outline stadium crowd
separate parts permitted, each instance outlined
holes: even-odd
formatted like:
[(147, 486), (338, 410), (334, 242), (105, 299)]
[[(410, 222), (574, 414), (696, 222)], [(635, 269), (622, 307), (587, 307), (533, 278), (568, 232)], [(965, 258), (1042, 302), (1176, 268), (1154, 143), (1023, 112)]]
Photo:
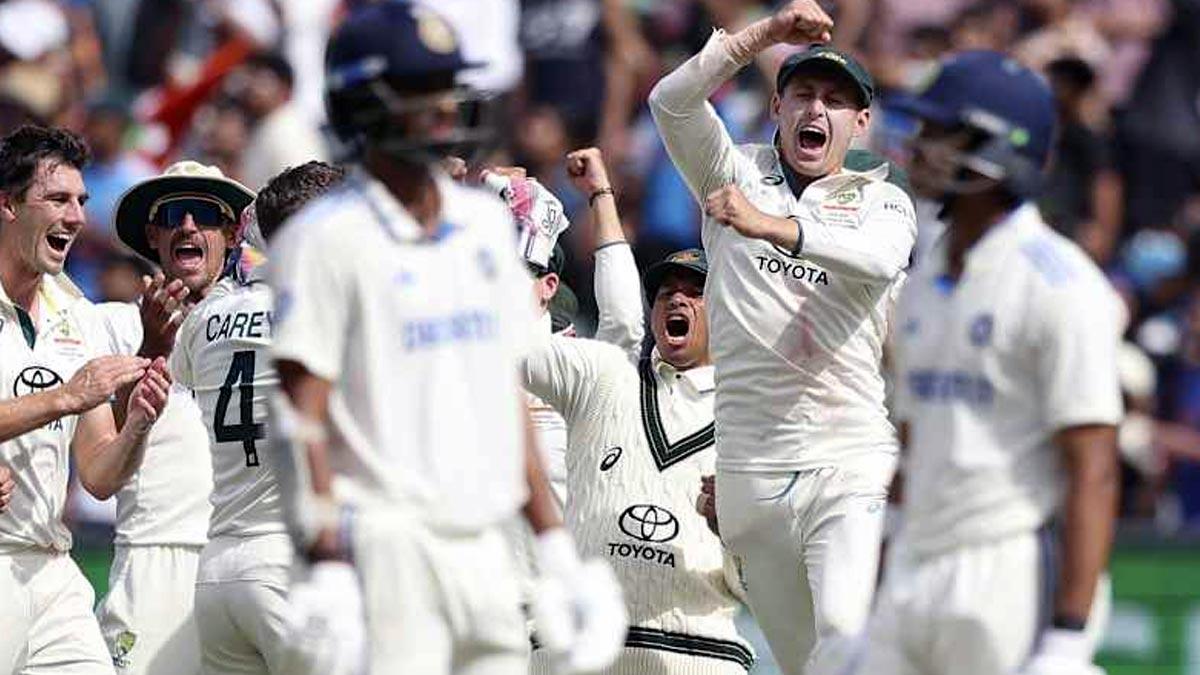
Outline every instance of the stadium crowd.
[[(1122, 430), (1123, 516), (1168, 533), (1200, 525), (1200, 113), (1196, 107), (1200, 5), (1191, 0), (936, 0), (846, 0), (826, 3), (836, 22), (834, 44), (862, 58), (882, 89), (869, 147), (900, 161), (913, 121), (889, 110), (889, 97), (926, 83), (941, 56), (963, 49), (986, 48), (1006, 51), (1050, 78), (1063, 120), (1050, 182), (1041, 202), (1047, 220), (1090, 252), (1128, 303), (1129, 320), (1121, 366), (1131, 417)], [(70, 257), (70, 274), (93, 300), (126, 300), (137, 296), (146, 265), (121, 245), (113, 230), (113, 207), (123, 191), (181, 156), (211, 164), (255, 190), (282, 168), (330, 156), (324, 141), (320, 75), (325, 36), (355, 1), (274, 2), (270, 1), (7, 0), (0, 5), (0, 133), (28, 120), (82, 131), (96, 157), (83, 174), (91, 195), (88, 230)], [(675, 250), (697, 245), (699, 210), (666, 153), (644, 103), (650, 85), (703, 44), (709, 25), (741, 26), (769, 11), (768, 2), (699, 0), (437, 1), (451, 19), (487, 11), (489, 20), (460, 20), (466, 49), (487, 55), (487, 66), (472, 74), (475, 84), (500, 93), (509, 134), (493, 163), (517, 163), (559, 196), (571, 220), (586, 219), (586, 204), (565, 173), (562, 158), (569, 150), (598, 144), (609, 161), (625, 228), (641, 267)], [(765, 104), (771, 73), (748, 70), (713, 100), (738, 141), (767, 138), (771, 129)], [(563, 279), (579, 292), (581, 330), (594, 323), (589, 228), (570, 228)]]
[[(899, 161), (914, 122), (890, 108), (890, 100), (931, 80), (940, 56), (973, 47), (1007, 51), (1048, 78), (1055, 92), (1062, 120), (1051, 178), (1040, 202), (1047, 221), (1079, 243), (1102, 266), (1127, 303), (1128, 324), (1120, 368), (1130, 416), (1122, 429), (1123, 517), (1167, 533), (1200, 526), (1200, 132), (1200, 70), (1200, 4), (1194, 0), (845, 0), (824, 3), (835, 19), (834, 45), (860, 56), (880, 86), (870, 148)], [(272, 1), (268, 0), (6, 0), (0, 3), (0, 134), (26, 121), (65, 126), (83, 133), (95, 156), (83, 175), (90, 194), (87, 230), (70, 257), (70, 274), (93, 300), (130, 300), (140, 293), (145, 264), (119, 243), (113, 223), (115, 203), (127, 188), (181, 157), (213, 165), (255, 190), (280, 170), (313, 159), (333, 159), (323, 132), (321, 62), (327, 34), (355, 0)], [(753, 0), (436, 0), (437, 9), (457, 23), (468, 58), (485, 64), (471, 73), (472, 84), (496, 93), (507, 136), (492, 163), (521, 165), (560, 198), (571, 221), (589, 219), (586, 198), (573, 187), (562, 160), (570, 150), (596, 144), (607, 157), (627, 237), (642, 268), (668, 252), (697, 245), (699, 210), (663, 147), (644, 101), (654, 82), (704, 45), (711, 24), (737, 28), (770, 12), (770, 3)], [(764, 104), (785, 49), (745, 71), (713, 100), (736, 141), (767, 139), (773, 128)], [(567, 231), (564, 279), (579, 295), (578, 327), (587, 334), (596, 319), (591, 276), (592, 227), (574, 227)], [(103, 510), (81, 499), (75, 518), (101, 518)]]

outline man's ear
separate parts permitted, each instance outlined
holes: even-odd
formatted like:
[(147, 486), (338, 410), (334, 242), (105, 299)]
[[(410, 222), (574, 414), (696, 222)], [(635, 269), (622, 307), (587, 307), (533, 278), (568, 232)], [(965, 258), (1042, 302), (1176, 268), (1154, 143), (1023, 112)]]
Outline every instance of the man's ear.
[(17, 200), (15, 196), (7, 192), (0, 192), (0, 221), (5, 223), (14, 221), (17, 217), (16, 210)]
[(769, 107), (770, 111), (770, 119), (778, 124), (781, 110), (781, 99), (778, 93), (771, 94), (772, 95)]
[(869, 107), (861, 110), (857, 113), (855, 124), (855, 129), (853, 135), (856, 138), (866, 136), (870, 129), (871, 115), (871, 111)]
[(223, 227), (222, 232), (225, 243), (227, 249), (232, 248), (237, 244), (237, 233), (236, 235), (237, 225), (233, 225), (231, 226)]
[(553, 272), (546, 275), (542, 278), (543, 294), (542, 299), (544, 303), (549, 303), (556, 293), (560, 283), (559, 275)]

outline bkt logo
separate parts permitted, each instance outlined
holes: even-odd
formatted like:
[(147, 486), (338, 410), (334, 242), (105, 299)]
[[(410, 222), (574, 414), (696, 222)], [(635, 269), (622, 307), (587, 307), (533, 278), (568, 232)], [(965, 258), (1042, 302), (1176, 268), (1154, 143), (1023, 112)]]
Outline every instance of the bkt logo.
[(679, 533), (679, 523), (675, 516), (664, 508), (647, 504), (632, 505), (624, 511), (619, 518), (618, 524), (623, 533), (631, 537), (642, 541), (654, 543), (663, 543), (673, 540)]
[(63, 380), (57, 373), (50, 369), (40, 366), (29, 366), (22, 370), (18, 375), (13, 384), (13, 396), (16, 397), (38, 392), (61, 384)]

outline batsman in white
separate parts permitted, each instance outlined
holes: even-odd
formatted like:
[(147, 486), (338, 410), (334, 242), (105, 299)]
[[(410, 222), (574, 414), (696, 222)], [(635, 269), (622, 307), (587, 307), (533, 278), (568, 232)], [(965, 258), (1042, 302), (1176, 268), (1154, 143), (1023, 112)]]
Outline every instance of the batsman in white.
[(342, 189), (317, 200), (288, 222), (271, 247), (270, 277), (276, 296), (273, 352), (284, 393), (277, 410), (279, 438), (306, 461), (299, 492), (311, 494), (310, 507), (297, 517), (300, 543), (309, 560), (351, 560), (363, 587), (370, 673), (526, 673), (528, 644), (514, 570), (499, 524), (522, 508), (537, 536), (537, 561), (543, 575), (535, 601), (540, 634), (566, 670), (600, 669), (616, 655), (624, 629), (624, 609), (611, 570), (601, 561), (582, 563), (561, 523), (536, 450), (517, 376), (517, 359), (533, 335), (530, 281), (515, 252), (513, 219), (503, 204), (487, 193), (457, 185), (441, 172), (439, 161), (457, 145), (480, 142), (490, 130), (473, 115), (480, 98), (454, 86), (457, 73), (465, 68), (454, 31), (435, 13), (403, 3), (375, 3), (351, 12), (331, 39), (327, 52), (327, 101), (332, 128), (357, 152), (358, 163)]
[[(278, 483), (278, 469), (270, 452), (267, 423), (268, 399), (277, 391), (278, 379), (270, 359), (273, 295), (266, 283), (262, 252), (243, 240), (225, 267), (225, 274), (188, 315), (179, 329), (169, 363), (175, 381), (191, 390), (204, 416), (213, 477), (212, 518), (195, 582), (195, 611), (204, 673), (215, 675), (248, 675), (285, 674), (293, 657), (288, 640), (290, 615), (287, 601), (294, 547), (287, 531)], [(314, 160), (273, 177), (248, 208), (255, 217), (241, 219), (248, 230), (239, 239), (271, 238), (287, 217), (343, 179), (343, 171)]]
[[(114, 495), (142, 463), (149, 429), (167, 404), (170, 383), (164, 360), (109, 354), (109, 340), (103, 317), (62, 271), (68, 252), (85, 224), (83, 204), (87, 197), (80, 170), (89, 157), (85, 143), (69, 131), (25, 126), (0, 139), (0, 462), (11, 469), (15, 485), (0, 516), (0, 606), (6, 611), (0, 635), (0, 672), (24, 674), (113, 674), (112, 661), (92, 611), (94, 596), (90, 585), (68, 555), (72, 536), (62, 520), (71, 460), (85, 489), (101, 500)], [(109, 402), (120, 387), (135, 383), (124, 422), (118, 431)]]
[[(175, 380), (171, 400), (151, 435), (146, 460), (130, 482), (118, 492), (115, 551), (109, 579), (109, 591), (96, 610), (103, 634), (119, 673), (131, 675), (169, 671), (185, 675), (201, 672), (200, 648), (193, 611), (196, 575), (211, 513), (212, 474), (201, 411), (188, 389)], [(231, 246), (239, 214), (255, 196), (247, 188), (223, 176), (219, 169), (184, 160), (168, 167), (162, 174), (136, 184), (122, 195), (116, 211), (116, 229), (124, 244), (163, 270), (147, 284), (139, 307), (108, 302), (100, 307), (106, 310), (117, 351), (169, 359), (184, 310), (206, 296), (219, 277)]]
[(650, 94), (649, 105), (671, 157), (706, 212), (701, 236), (711, 264), (705, 291), (716, 377), (717, 514), (722, 538), (741, 563), (749, 603), (782, 669), (790, 675), (836, 673), (852, 655), (868, 614), (876, 573), (886, 491), (898, 446), (885, 407), (881, 360), (888, 315), (917, 233), (910, 198), (888, 180), (889, 165), (854, 172), (843, 165), (851, 143), (868, 132), (873, 84), (869, 74), (847, 54), (820, 45), (791, 55), (780, 67), (769, 108), (779, 127), (772, 144), (736, 146), (706, 99), (763, 50), (780, 43), (802, 44), (828, 40), (832, 22), (813, 0), (797, 0), (733, 35), (717, 29), (700, 53), (661, 80)]
[(903, 104), (922, 121), (910, 173), (915, 189), (940, 201), (948, 230), (907, 283), (897, 308), (895, 347), (897, 417), (907, 428), (903, 470), (903, 522), (891, 552), (871, 627), (868, 653), (859, 673), (875, 675), (1006, 675), (1084, 675), (1101, 672), (1091, 664), (1093, 643), (1084, 632), (1111, 542), (1116, 504), (1116, 427), (1122, 416), (1116, 358), (1121, 322), (1115, 293), (1085, 252), (1046, 226), (1033, 203), (1053, 144), (1055, 113), (1052, 93), (1040, 77), (1001, 53), (968, 51), (945, 62), (928, 90)]

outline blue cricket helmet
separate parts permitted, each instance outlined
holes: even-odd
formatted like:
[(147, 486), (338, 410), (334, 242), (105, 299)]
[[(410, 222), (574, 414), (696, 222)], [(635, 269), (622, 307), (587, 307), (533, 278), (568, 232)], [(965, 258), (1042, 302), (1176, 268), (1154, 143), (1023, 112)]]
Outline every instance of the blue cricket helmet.
[[(353, 150), (368, 144), (380, 145), (397, 154), (437, 156), (460, 150), (461, 146), (485, 142), (492, 137), (479, 106), (487, 97), (455, 85), (458, 72), (479, 66), (464, 60), (457, 34), (451, 25), (432, 9), (400, 0), (381, 0), (358, 8), (348, 15), (331, 36), (325, 53), (326, 104), (330, 125), (339, 139)], [(454, 137), (432, 140), (405, 134), (396, 122), (399, 115), (431, 105), (430, 95), (452, 91), (456, 91), (455, 100), (460, 106), (458, 127)]]
[(968, 150), (969, 168), (981, 174), (1000, 181), (1017, 197), (1030, 198), (1037, 194), (1053, 147), (1056, 121), (1056, 109), (1053, 94), (1043, 78), (1007, 55), (991, 51), (969, 51), (955, 55), (944, 61), (931, 84), (918, 95), (898, 98), (893, 107), (946, 127), (966, 127), (979, 135), (980, 143)]

